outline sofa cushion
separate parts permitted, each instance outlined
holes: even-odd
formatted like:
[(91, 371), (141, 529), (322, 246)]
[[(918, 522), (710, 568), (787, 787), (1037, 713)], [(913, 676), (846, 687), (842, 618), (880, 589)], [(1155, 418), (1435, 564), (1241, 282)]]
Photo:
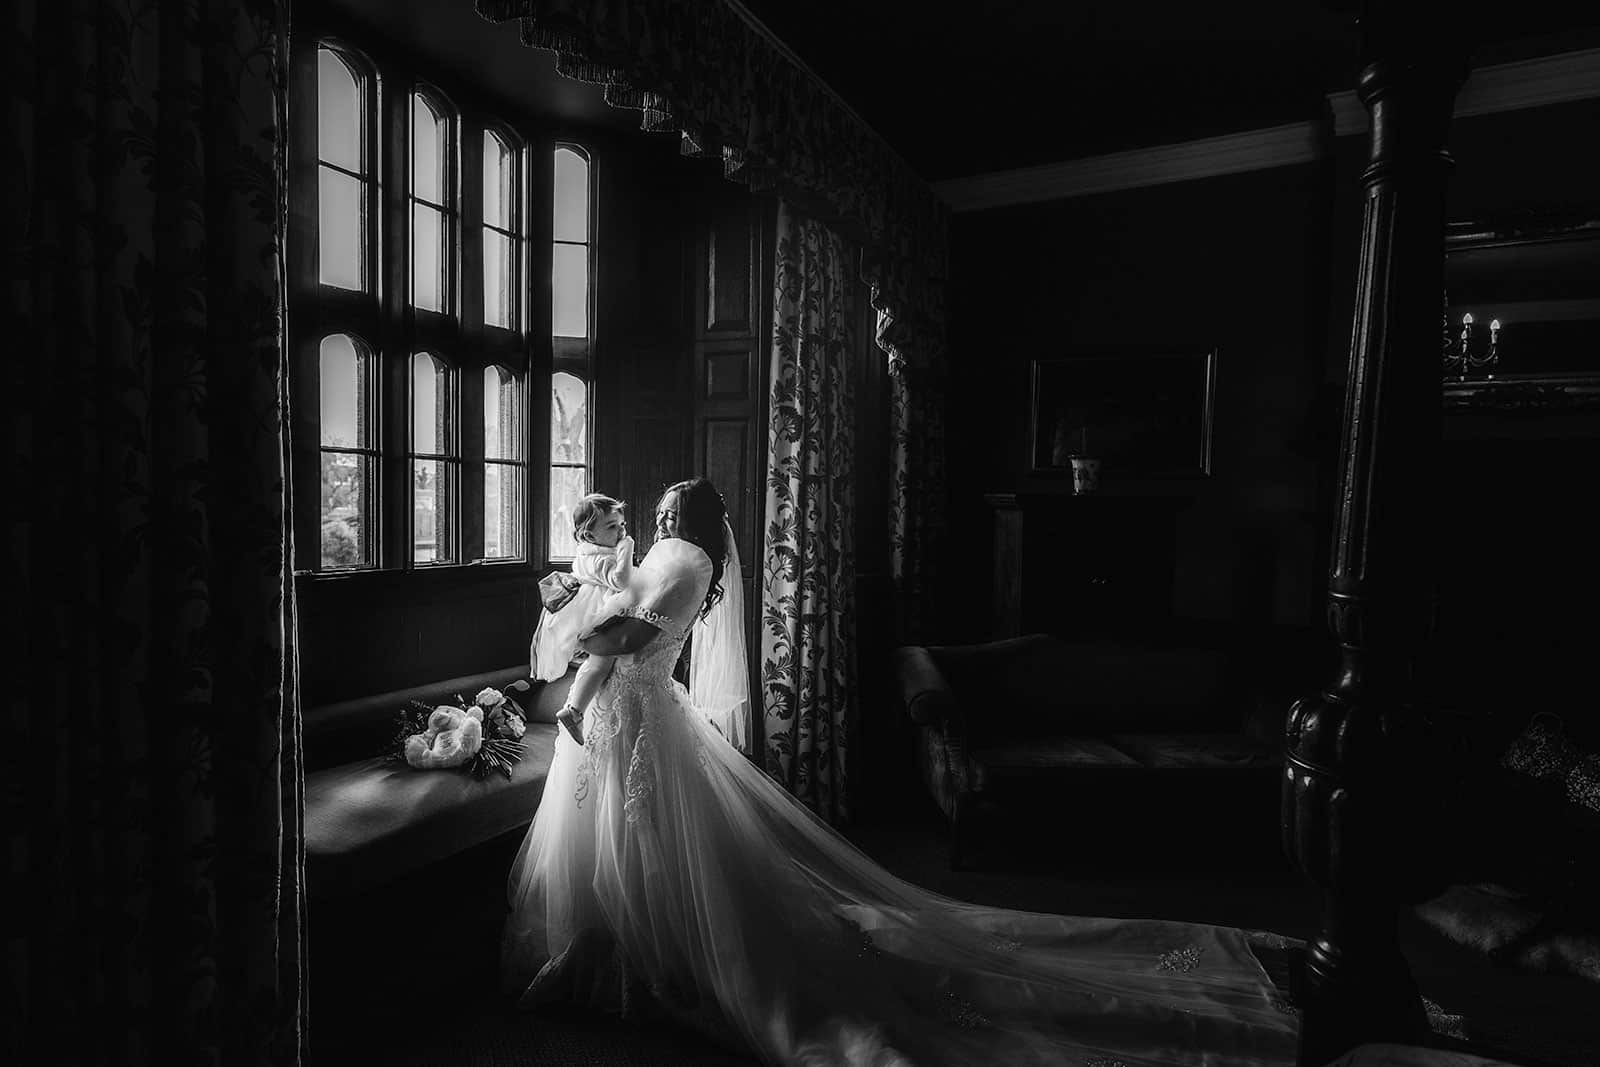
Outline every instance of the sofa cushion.
[(529, 824), (538, 808), (553, 757), (557, 726), (531, 722), (524, 737), (525, 751), (509, 780), (496, 773), (479, 780), (463, 770), (416, 770), (403, 762), (374, 757), (310, 772), (305, 783), (305, 834), (309, 891), (317, 897), (351, 893)]
[(1108, 736), (1110, 744), (1133, 759), (1139, 766), (1153, 770), (1209, 770), (1270, 769), (1281, 763), (1281, 752), (1272, 745), (1240, 734), (1197, 733), (1115, 733)]
[(1103, 770), (1124, 771), (1141, 769), (1138, 762), (1101, 740), (1087, 737), (1047, 737), (976, 749), (969, 754), (974, 776), (973, 788), (980, 790), (991, 788), (1000, 782), (1033, 779), (1069, 771)]
[(1491, 882), (1529, 894), (1542, 907), (1570, 899), (1600, 899), (1600, 753), (1573, 739), (1564, 723), (1544, 711), (1534, 716), (1491, 764), (1468, 775), (1450, 812), (1451, 851), (1456, 882)]
[(1600, 984), (1600, 929), (1586, 913), (1592, 912), (1592, 897), (1586, 895), (1582, 901), (1548, 902), (1496, 883), (1454, 885), (1438, 896), (1415, 907), (1414, 912), (1423, 922), (1454, 942), (1480, 952), (1501, 963), (1531, 971), (1567, 974)]

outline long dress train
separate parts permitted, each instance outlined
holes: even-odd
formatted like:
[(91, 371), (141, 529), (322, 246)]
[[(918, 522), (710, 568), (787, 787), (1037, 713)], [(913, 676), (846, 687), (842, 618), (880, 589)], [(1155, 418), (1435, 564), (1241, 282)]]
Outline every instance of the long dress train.
[(664, 540), (640, 564), (639, 600), (622, 611), (656, 624), (662, 633), (640, 653), (621, 658), (592, 707), (584, 746), (560, 734), (543, 799), (511, 872), (502, 965), (507, 983), (527, 1005), (557, 999), (625, 1011), (647, 1004), (774, 1064), (859, 1065), (1272, 1065), (1293, 1063), (1298, 1020), (1281, 1002), (1255, 950), (1287, 944), (1272, 934), (1176, 922), (1069, 917), (980, 907), (933, 894), (886, 873), (733, 749), (700, 714), (670, 675), (705, 594), (711, 562), (688, 541)]

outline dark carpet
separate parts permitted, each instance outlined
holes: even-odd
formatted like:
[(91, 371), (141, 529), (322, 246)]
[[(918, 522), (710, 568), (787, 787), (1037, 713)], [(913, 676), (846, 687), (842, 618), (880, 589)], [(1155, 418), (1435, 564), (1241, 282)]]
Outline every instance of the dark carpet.
[[(575, 1067), (716, 1066), (755, 1062), (669, 1024), (640, 1024), (580, 1010), (514, 1011), (497, 987), (496, 969), (504, 880), (521, 833), (476, 849), (356, 900), (313, 900), (310, 915), (312, 1063), (504, 1067), (553, 1064)], [(1319, 897), (1267, 843), (1219, 833), (1208, 840), (1151, 834), (1114, 852), (1075, 848), (1071, 829), (1047, 820), (1013, 825), (979, 871), (950, 871), (946, 825), (932, 806), (914, 800), (847, 831), (854, 842), (895, 874), (940, 893), (988, 905), (1067, 914), (1163, 918), (1266, 929), (1302, 939), (1315, 933)], [(1424, 995), (1435, 1004), (1435, 1029), (1472, 1043), (1443, 1042), (1532, 1067), (1593, 1067), (1600, 1039), (1593, 986), (1575, 980), (1504, 972), (1413, 921), (1402, 925), (1408, 954)]]

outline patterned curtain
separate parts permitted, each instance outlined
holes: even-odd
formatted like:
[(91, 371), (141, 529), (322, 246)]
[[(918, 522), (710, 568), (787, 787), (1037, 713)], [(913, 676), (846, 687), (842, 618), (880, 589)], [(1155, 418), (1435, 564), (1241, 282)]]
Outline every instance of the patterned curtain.
[(855, 602), (853, 430), (856, 417), (852, 358), (856, 352), (856, 262), (848, 244), (822, 224), (795, 214), (789, 205), (779, 203), (771, 369), (768, 494), (762, 623), (761, 678), (768, 771), (802, 801), (831, 823), (848, 819), (846, 763), (855, 719)]
[(567, 77), (602, 85), (609, 104), (640, 110), (644, 130), (680, 133), (684, 154), (719, 156), (728, 177), (777, 196), (861, 245), (860, 274), (869, 283), (878, 343), (890, 361), (895, 412), (891, 512), (902, 639), (913, 640), (938, 618), (930, 574), (936, 573), (945, 495), (943, 452), (943, 385), (947, 355), (944, 289), (948, 276), (947, 211), (925, 182), (873, 130), (737, 3), (721, 0), (476, 0), (477, 10), (488, 20), (517, 22), (523, 44), (556, 52), (556, 69)]
[(152, 3), (19, 0), (8, 17), (6, 298), (14, 338), (7, 363), (13, 418), (11, 587), (22, 671), (9, 676), (7, 880), (14, 892), (6, 935), (5, 1062), (21, 1064), (296, 1064), (304, 1057), (302, 774), (295, 698), (286, 478), (282, 267), (284, 70), (287, 14), (284, 1)]

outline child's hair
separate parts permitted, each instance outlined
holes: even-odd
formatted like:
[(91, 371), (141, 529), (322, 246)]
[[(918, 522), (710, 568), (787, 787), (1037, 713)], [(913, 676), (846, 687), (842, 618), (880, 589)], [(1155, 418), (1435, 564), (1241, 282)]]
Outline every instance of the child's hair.
[(582, 542), (593, 543), (593, 526), (602, 517), (625, 509), (624, 503), (606, 495), (597, 493), (584, 495), (574, 506), (572, 514), (573, 530), (575, 539)]

